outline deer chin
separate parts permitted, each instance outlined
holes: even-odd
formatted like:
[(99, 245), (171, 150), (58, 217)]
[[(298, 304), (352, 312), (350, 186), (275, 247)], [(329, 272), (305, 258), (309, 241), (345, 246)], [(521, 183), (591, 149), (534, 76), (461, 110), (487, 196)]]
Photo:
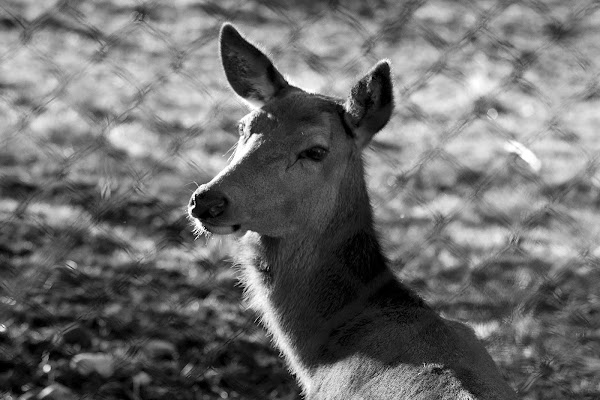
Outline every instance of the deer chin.
[(214, 225), (209, 223), (205, 221), (201, 221), (202, 226), (209, 232), (213, 234), (220, 235), (226, 235), (235, 233), (241, 229), (241, 225), (237, 224), (229, 225)]

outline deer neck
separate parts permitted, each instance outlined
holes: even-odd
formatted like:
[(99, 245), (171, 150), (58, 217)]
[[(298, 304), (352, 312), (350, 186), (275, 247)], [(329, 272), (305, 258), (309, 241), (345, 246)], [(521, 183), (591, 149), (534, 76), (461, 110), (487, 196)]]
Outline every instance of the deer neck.
[[(319, 363), (331, 332), (363, 310), (369, 298), (377, 288), (395, 279), (387, 266), (373, 227), (372, 212), (365, 184), (363, 179), (358, 185), (354, 182), (352, 190), (339, 197), (340, 211), (321, 233), (301, 236), (290, 239), (279, 239), (248, 233), (243, 240), (243, 247), (247, 253), (241, 263), (244, 267), (243, 280), (251, 305), (262, 315), (262, 320), (300, 379)], [(341, 207), (341, 201), (347, 202)]]

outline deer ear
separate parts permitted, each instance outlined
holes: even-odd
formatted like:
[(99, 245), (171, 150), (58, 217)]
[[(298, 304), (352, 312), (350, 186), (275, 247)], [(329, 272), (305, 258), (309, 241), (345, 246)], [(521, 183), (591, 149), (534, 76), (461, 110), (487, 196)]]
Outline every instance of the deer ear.
[(283, 89), (289, 86), (286, 81), (273, 65), (266, 55), (242, 37), (232, 24), (226, 23), (221, 27), (220, 38), (220, 52), (224, 70), (229, 83), (236, 93), (253, 106), (260, 107), (273, 98)]
[(375, 65), (367, 74), (354, 85), (349, 96), (344, 105), (345, 113), (344, 118), (354, 133), (359, 148), (364, 148), (370, 141), (373, 136), (384, 127), (390, 118), (393, 107), (393, 87), (390, 70), (390, 66), (388, 60), (382, 60)]

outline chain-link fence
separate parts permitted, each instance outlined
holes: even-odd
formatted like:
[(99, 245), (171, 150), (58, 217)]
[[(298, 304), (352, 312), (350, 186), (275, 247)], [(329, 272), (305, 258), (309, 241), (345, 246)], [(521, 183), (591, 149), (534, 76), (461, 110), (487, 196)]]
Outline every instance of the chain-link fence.
[(263, 44), (281, 71), (300, 87), (344, 97), (354, 81), (381, 57), (390, 59), (394, 70), (396, 107), (392, 122), (380, 133), (367, 156), (370, 185), (381, 235), (398, 274), (442, 314), (468, 322), (483, 341), (513, 387), (526, 399), (600, 399), (600, 134), (600, 1), (550, 0), (496, 1), (455, 0), (299, 1), (284, 0), (143, 2), (134, 0), (70, 1), (0, 0), (0, 399), (49, 399), (92, 398), (117, 399), (298, 399), (298, 389), (252, 314), (245, 306), (230, 263), (234, 248), (228, 240), (194, 238), (184, 215), (190, 193), (226, 165), (228, 149), (235, 143), (235, 124), (246, 112), (226, 83), (216, 48), (220, 24), (232, 20), (251, 39)]

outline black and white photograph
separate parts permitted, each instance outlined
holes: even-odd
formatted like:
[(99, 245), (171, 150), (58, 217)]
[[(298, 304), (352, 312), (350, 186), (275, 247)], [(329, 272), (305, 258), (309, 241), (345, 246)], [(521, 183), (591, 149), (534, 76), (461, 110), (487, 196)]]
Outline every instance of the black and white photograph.
[(0, 0), (0, 400), (600, 400), (600, 0)]

